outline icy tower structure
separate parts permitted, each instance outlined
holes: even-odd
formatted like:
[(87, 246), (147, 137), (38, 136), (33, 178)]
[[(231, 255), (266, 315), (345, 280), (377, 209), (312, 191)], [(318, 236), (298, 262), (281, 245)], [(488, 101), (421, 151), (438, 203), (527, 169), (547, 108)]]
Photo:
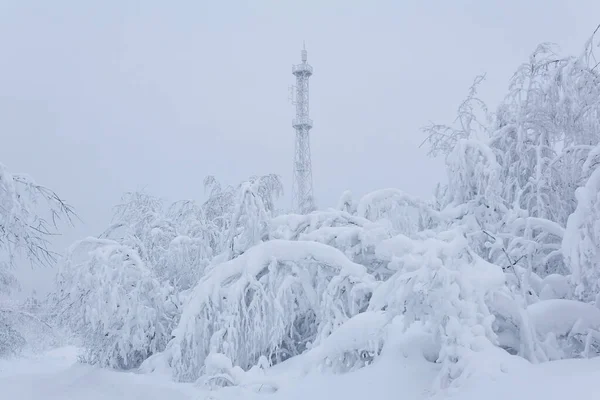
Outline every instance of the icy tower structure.
[(292, 191), (292, 205), (294, 212), (305, 214), (311, 212), (315, 209), (313, 194), (312, 174), (310, 144), (310, 130), (312, 127), (312, 121), (309, 117), (309, 79), (313, 72), (313, 68), (307, 62), (307, 52), (304, 47), (301, 53), (301, 64), (293, 65), (292, 72), (296, 77), (295, 96), (294, 103), (296, 107), (296, 114), (292, 124), (296, 133), (294, 159), (293, 184)]

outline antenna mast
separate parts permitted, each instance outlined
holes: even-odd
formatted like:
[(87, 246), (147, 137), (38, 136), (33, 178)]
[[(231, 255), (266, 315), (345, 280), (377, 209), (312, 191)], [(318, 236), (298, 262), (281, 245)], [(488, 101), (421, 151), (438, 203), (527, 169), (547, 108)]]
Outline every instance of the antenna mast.
[(293, 65), (292, 72), (296, 77), (295, 98), (292, 102), (296, 107), (296, 117), (292, 120), (292, 125), (296, 131), (294, 165), (292, 195), (292, 203), (293, 211), (302, 214), (309, 213), (315, 209), (313, 193), (310, 145), (310, 137), (309, 132), (312, 127), (312, 121), (309, 117), (309, 78), (313, 72), (313, 68), (307, 62), (307, 52), (304, 45), (301, 54), (301, 64)]

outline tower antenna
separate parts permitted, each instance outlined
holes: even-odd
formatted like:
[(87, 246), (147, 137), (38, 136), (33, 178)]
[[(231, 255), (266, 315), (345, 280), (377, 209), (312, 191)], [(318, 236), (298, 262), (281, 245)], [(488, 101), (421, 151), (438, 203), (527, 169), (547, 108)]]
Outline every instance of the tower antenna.
[(309, 78), (313, 72), (313, 68), (307, 62), (307, 52), (303, 41), (303, 49), (301, 52), (301, 64), (293, 65), (292, 72), (296, 77), (296, 95), (294, 101), (296, 108), (296, 117), (292, 120), (292, 125), (296, 132), (295, 141), (294, 166), (293, 176), (292, 199), (292, 205), (294, 212), (305, 214), (311, 212), (315, 209), (313, 190), (311, 158), (310, 145), (310, 136), (309, 132), (312, 127), (312, 121), (309, 117)]

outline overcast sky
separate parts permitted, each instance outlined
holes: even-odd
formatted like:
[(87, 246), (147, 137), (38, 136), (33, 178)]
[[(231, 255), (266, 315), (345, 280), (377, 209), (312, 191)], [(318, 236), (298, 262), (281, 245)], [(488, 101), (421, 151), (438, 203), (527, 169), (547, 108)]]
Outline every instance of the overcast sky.
[(294, 83), (290, 65), (300, 62), (300, 50), (304, 40), (314, 72), (311, 81), (310, 113), (315, 125), (311, 132), (314, 190), (319, 207), (334, 206), (343, 190), (350, 189), (357, 197), (375, 188), (396, 187), (418, 196), (428, 196), (436, 182), (445, 178), (441, 160), (430, 160), (418, 146), (424, 137), (419, 128), (431, 121), (450, 123), (475, 74), (488, 73), (481, 95), (493, 106), (505, 93), (510, 75), (541, 41), (556, 42), (567, 54), (578, 54), (600, 19), (600, 0), (410, 1), (132, 1), (0, 0), (0, 160), (13, 172), (27, 172), (73, 204), (84, 221), (56, 242), (61, 249), (77, 238), (100, 233), (108, 224), (112, 209), (124, 191), (142, 189), (170, 200), (204, 198), (202, 179), (210, 174), (231, 185), (255, 174), (277, 173), (283, 177), (286, 191), (285, 207), (290, 203), (294, 131), (291, 125), (294, 109), (288, 102), (288, 87)]

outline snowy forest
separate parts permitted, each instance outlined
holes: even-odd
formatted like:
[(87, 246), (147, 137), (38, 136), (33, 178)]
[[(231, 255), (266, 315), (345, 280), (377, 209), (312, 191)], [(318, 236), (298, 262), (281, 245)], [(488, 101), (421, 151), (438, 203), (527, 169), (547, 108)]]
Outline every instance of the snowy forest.
[[(407, 357), (422, 360), (421, 368), (431, 372), (426, 387), (431, 396), (456, 391), (481, 376), (494, 376), (513, 365), (540, 364), (573, 358), (581, 362), (600, 356), (600, 59), (597, 55), (600, 38), (598, 28), (578, 54), (565, 56), (551, 44), (540, 44), (515, 71), (497, 108), (490, 110), (477, 92), (485, 77), (477, 76), (458, 107), (455, 121), (449, 124), (431, 124), (422, 129), (423, 149), (445, 161), (446, 181), (439, 183), (431, 198), (422, 199), (395, 188), (384, 188), (356, 198), (349, 192), (341, 193), (337, 208), (319, 209), (306, 215), (290, 214), (278, 206), (285, 185), (277, 174), (250, 177), (236, 186), (227, 186), (211, 175), (203, 179), (206, 200), (167, 203), (143, 190), (124, 194), (105, 230), (94, 237), (82, 238), (63, 252), (51, 247), (51, 238), (67, 224), (78, 224), (77, 207), (25, 174), (15, 173), (0, 163), (0, 357), (7, 359), (69, 345), (79, 348), (79, 363), (102, 369), (164, 378), (175, 385), (188, 385), (213, 397), (246, 392), (264, 398), (283, 390), (290, 381), (314, 373), (337, 376), (386, 365), (391, 376), (403, 374), (389, 359)], [(10, 300), (20, 284), (13, 271), (30, 266), (51, 265), (57, 272), (53, 291), (46, 299)]]

